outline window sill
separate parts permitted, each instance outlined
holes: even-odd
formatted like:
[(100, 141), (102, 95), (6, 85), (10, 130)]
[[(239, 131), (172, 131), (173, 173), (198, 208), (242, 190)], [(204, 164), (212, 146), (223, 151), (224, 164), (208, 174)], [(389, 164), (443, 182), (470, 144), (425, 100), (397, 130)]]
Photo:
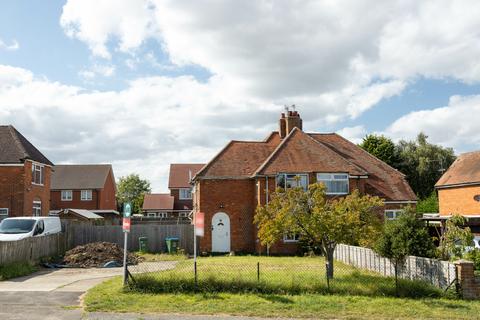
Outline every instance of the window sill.
[(70, 202), (74, 200), (71, 199), (61, 199), (62, 202)]
[(81, 199), (82, 202), (87, 202), (92, 201), (92, 199)]
[(349, 193), (326, 193), (326, 195), (349, 195)]
[(283, 240), (283, 243), (297, 243), (300, 241), (298, 240)]
[(44, 185), (45, 184), (40, 184), (32, 182), (31, 184), (36, 186), (40, 186), (43, 187)]

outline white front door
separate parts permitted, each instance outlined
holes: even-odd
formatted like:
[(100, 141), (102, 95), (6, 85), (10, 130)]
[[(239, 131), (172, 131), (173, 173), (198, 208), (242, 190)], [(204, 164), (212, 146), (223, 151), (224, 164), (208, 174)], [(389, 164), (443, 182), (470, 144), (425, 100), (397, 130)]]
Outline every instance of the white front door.
[(226, 213), (222, 212), (218, 212), (213, 216), (212, 221), (212, 252), (230, 252), (230, 221), (229, 217)]

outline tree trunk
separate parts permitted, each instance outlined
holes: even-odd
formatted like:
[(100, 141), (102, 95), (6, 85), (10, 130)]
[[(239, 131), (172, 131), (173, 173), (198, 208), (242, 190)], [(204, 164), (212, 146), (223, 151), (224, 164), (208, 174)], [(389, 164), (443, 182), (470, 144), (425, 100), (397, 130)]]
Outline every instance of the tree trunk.
[(327, 263), (326, 267), (327, 277), (329, 279), (333, 279), (334, 273), (334, 264), (333, 260), (334, 260), (333, 256), (335, 247), (329, 246), (327, 246), (326, 253), (326, 259)]

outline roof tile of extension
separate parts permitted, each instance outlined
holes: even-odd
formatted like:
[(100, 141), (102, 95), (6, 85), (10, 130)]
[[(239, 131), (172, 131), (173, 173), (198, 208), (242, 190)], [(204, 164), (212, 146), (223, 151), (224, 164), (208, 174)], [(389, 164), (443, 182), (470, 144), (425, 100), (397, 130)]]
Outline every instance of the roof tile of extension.
[(480, 184), (480, 151), (471, 152), (462, 154), (458, 157), (450, 167), (443, 175), (435, 185), (436, 188), (448, 187), (457, 185), (470, 184)]

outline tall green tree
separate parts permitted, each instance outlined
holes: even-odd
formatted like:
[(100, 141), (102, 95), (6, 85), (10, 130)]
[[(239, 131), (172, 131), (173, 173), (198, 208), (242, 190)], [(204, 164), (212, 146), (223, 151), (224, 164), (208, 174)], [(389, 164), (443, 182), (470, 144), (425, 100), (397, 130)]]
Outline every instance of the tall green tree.
[(452, 164), (455, 159), (453, 148), (446, 148), (427, 142), (428, 136), (420, 132), (415, 141), (407, 141), (403, 140), (399, 142), (397, 146), (400, 162), (396, 168), (406, 175), (407, 180), (415, 193), (422, 199), (428, 197), (434, 190), (434, 185), (442, 175), (447, 168)]
[(416, 208), (418, 213), (437, 213), (439, 212), (439, 208), (438, 197), (436, 191), (433, 191), (429, 196), (423, 199), (420, 199), (417, 203)]
[(378, 239), (375, 247), (375, 251), (387, 258), (394, 264), (396, 284), (398, 281), (398, 272), (404, 265), (407, 256), (411, 255), (425, 257), (435, 257), (435, 248), (433, 240), (430, 236), (423, 220), (419, 219), (420, 215), (412, 207), (406, 207), (398, 219), (385, 222), (383, 233)]
[(359, 145), (360, 147), (384, 162), (395, 168), (398, 166), (399, 160), (396, 147), (392, 140), (382, 135), (370, 134), (363, 138), (363, 142)]
[(268, 204), (257, 208), (254, 221), (258, 226), (258, 236), (262, 244), (271, 245), (283, 238), (284, 234), (295, 234), (314, 247), (320, 247), (327, 260), (327, 276), (333, 279), (333, 255), (336, 245), (340, 243), (367, 245), (380, 234), (381, 226), (381, 218), (374, 210), (384, 204), (380, 198), (367, 195), (360, 195), (358, 190), (343, 198), (328, 201), (325, 191), (325, 185), (321, 183), (311, 184), (306, 191), (301, 187), (291, 188), (284, 190), (279, 188), (272, 196)]
[(144, 197), (145, 193), (151, 193), (150, 181), (143, 179), (142, 180), (138, 174), (131, 174), (127, 176), (120, 177), (117, 185), (117, 203), (121, 208), (125, 202), (131, 202), (132, 206), (132, 213), (141, 213), (143, 204)]

